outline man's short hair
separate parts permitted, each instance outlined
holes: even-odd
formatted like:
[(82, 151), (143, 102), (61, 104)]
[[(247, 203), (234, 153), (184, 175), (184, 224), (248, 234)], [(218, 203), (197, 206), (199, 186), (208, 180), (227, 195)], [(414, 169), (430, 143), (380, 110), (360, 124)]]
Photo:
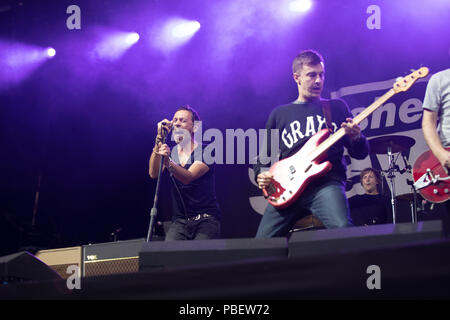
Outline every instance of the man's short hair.
[(293, 72), (294, 73), (300, 73), (301, 69), (302, 69), (303, 65), (308, 65), (310, 66), (319, 64), (324, 62), (323, 57), (317, 52), (313, 50), (304, 50), (294, 58), (292, 66)]
[(191, 113), (192, 119), (193, 122), (198, 121), (200, 121), (200, 118), (197, 112), (194, 108), (187, 104), (180, 107), (175, 111), (177, 112), (182, 110), (189, 111)]
[(362, 185), (364, 174), (365, 176), (368, 172), (372, 172), (374, 175), (377, 183), (380, 184), (381, 182), (381, 177), (380, 173), (376, 170), (370, 167), (363, 169), (360, 174), (360, 181), (361, 185)]

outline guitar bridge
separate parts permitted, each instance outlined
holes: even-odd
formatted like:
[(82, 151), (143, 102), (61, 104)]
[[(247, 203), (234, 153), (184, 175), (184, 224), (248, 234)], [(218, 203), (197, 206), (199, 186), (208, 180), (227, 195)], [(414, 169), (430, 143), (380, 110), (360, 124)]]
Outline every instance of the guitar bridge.
[(427, 169), (427, 172), (420, 177), (414, 184), (415, 189), (418, 190), (428, 187), (429, 185), (433, 183), (434, 176), (433, 175), (430, 169)]
[(445, 181), (450, 179), (450, 177), (441, 178), (440, 175), (433, 175), (432, 171), (428, 168), (426, 173), (424, 174), (414, 183), (414, 187), (418, 190), (425, 188), (433, 184), (433, 185), (441, 181)]

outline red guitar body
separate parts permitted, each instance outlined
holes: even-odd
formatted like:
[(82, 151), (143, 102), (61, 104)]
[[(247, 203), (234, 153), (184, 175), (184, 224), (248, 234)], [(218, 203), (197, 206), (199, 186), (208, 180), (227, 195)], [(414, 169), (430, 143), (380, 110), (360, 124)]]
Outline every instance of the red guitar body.
[[(450, 178), (447, 180), (441, 180), (449, 177), (445, 169), (440, 164), (440, 163), (431, 151), (426, 151), (418, 157), (414, 164), (413, 171), (413, 178), (416, 183), (415, 186), (421, 179), (430, 185), (426, 187), (418, 189), (421, 195), (427, 200), (434, 203), (441, 203), (447, 201), (450, 197)], [(446, 149), (450, 151), (450, 147)], [(435, 179), (433, 182), (433, 176)]]
[(273, 183), (263, 192), (270, 204), (278, 208), (283, 208), (287, 207), (297, 200), (300, 195), (311, 181), (325, 174), (332, 169), (332, 165), (329, 161), (321, 162), (326, 158), (326, 154), (315, 160), (311, 159), (310, 155), (317, 147), (321, 143), (330, 135), (328, 129), (322, 129), (309, 139), (300, 150), (290, 157), (277, 162), (271, 167), (269, 171), (273, 176)]

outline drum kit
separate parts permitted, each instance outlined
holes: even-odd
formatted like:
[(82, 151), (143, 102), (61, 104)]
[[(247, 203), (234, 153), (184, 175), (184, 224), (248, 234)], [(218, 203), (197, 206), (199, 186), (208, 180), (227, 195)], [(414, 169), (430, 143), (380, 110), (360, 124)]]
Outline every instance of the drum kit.
[[(412, 176), (412, 168), (405, 153), (409, 153), (410, 148), (415, 144), (415, 140), (406, 136), (393, 135), (389, 136), (386, 136), (374, 138), (369, 140), (370, 150), (371, 154), (378, 155), (387, 155), (388, 159), (388, 168), (385, 170), (379, 170), (381, 175), (390, 183), (390, 194), (392, 209), (392, 220), (395, 225), (396, 222), (396, 200), (405, 200), (410, 203), (411, 215), (411, 221), (416, 224), (417, 220), (417, 204), (418, 194), (414, 186), (414, 182)], [(406, 172), (411, 175), (411, 179), (407, 179), (407, 184), (411, 186), (411, 193), (396, 196), (395, 183), (396, 173), (402, 174)], [(400, 156), (402, 157), (404, 164), (404, 169), (400, 169), (396, 162)]]

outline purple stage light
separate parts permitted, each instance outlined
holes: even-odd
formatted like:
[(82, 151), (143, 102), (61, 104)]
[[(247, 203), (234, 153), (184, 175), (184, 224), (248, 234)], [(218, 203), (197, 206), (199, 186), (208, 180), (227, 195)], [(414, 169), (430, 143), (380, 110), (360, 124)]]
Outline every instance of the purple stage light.
[(56, 53), (55, 49), (50, 47), (50, 49), (49, 47), (46, 51), (47, 56), (49, 57), (53, 57), (57, 54)]
[(294, 12), (305, 12), (309, 10), (311, 8), (312, 4), (311, 0), (293, 0), (288, 4), (289, 10), (289, 11)]
[(100, 40), (92, 51), (91, 59), (95, 60), (99, 59), (104, 60), (109, 60), (111, 61), (119, 59), (131, 46), (138, 42), (139, 38), (139, 34), (135, 32), (115, 32), (107, 31), (101, 36)]
[(132, 45), (139, 41), (140, 37), (138, 33), (134, 32), (132, 33), (131, 33), (125, 38), (125, 42), (130, 45)]
[(181, 39), (188, 39), (200, 29), (200, 23), (197, 21), (188, 21), (184, 22), (185, 21), (178, 23), (174, 23), (171, 27), (171, 34), (174, 38)]
[(19, 43), (2, 41), (0, 39), (0, 89), (8, 87), (11, 85), (19, 83), (32, 73), (37, 68), (45, 61), (56, 54), (55, 48), (43, 48), (31, 45)]
[(158, 48), (163, 51), (168, 52), (185, 43), (191, 39), (195, 33), (199, 30), (201, 26), (199, 22), (194, 20), (190, 20), (179, 18), (174, 18), (167, 21), (161, 28), (158, 33), (151, 37), (153, 46)]

